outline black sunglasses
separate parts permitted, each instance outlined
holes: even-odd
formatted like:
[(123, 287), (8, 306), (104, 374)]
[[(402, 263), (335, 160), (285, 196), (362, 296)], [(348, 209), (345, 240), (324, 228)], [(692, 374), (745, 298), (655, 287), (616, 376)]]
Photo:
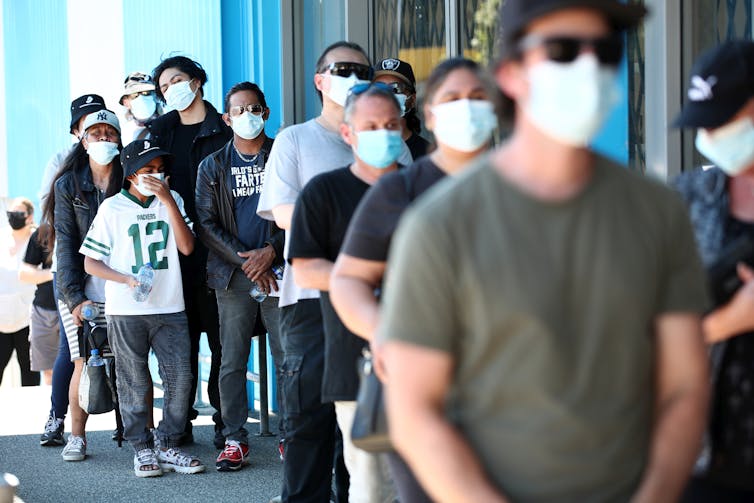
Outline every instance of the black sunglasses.
[(526, 50), (538, 47), (543, 47), (549, 60), (560, 63), (571, 63), (582, 53), (585, 48), (591, 48), (594, 52), (596, 57), (601, 64), (612, 66), (617, 66), (621, 61), (623, 54), (623, 36), (617, 35), (592, 39), (587, 39), (563, 36), (551, 37), (542, 37), (535, 35), (530, 35), (521, 40), (518, 46), (519, 55)]
[(353, 73), (359, 80), (372, 80), (374, 71), (373, 71), (372, 67), (363, 64), (348, 62), (333, 62), (323, 68), (319, 73), (329, 73), (332, 75), (348, 78)]

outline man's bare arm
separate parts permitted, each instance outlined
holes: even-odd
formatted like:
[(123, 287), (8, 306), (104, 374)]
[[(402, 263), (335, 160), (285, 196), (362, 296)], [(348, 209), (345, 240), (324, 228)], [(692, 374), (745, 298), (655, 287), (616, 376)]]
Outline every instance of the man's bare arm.
[(291, 261), (295, 283), (300, 287), (325, 291), (329, 291), (329, 280), (333, 265), (333, 262), (323, 258), (295, 258)]
[(281, 204), (271, 209), (276, 225), (282, 229), (286, 230), (286, 231), (290, 230), (292, 217), (294, 209), (294, 204)]
[(656, 399), (654, 424), (647, 468), (633, 502), (638, 503), (677, 501), (689, 477), (700, 448), (707, 417), (709, 390), (707, 355), (702, 337), (700, 317), (693, 314), (674, 313), (661, 315), (655, 323), (656, 370)]
[(330, 299), (340, 319), (351, 332), (371, 342), (374, 336), (379, 319), (379, 303), (374, 291), (381, 285), (386, 266), (386, 262), (366, 260), (354, 257), (341, 253), (336, 260), (330, 279)]
[(479, 460), (467, 442), (447, 420), (444, 413), (445, 401), (450, 387), (453, 370), (452, 356), (444, 352), (407, 343), (391, 341), (385, 343), (382, 351), (387, 371), (386, 400), (391, 439), (396, 449), (406, 461), (419, 481), (433, 501), (441, 503), (501, 503), (508, 500), (493, 486)]

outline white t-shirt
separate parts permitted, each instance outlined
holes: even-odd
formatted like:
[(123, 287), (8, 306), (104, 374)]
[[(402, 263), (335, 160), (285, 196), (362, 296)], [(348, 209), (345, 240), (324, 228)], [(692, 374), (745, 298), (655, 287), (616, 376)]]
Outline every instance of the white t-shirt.
[[(314, 118), (304, 123), (291, 126), (281, 131), (276, 138), (265, 168), (266, 172), (265, 180), (257, 210), (259, 216), (268, 220), (274, 220), (272, 209), (280, 205), (295, 204), (297, 197), (307, 182), (316, 175), (349, 165), (353, 162), (353, 155), (351, 146), (345, 143), (339, 133), (328, 130)], [(286, 266), (280, 286), (280, 307), (295, 304), (298, 300), (319, 298), (319, 290), (299, 288), (294, 282), (292, 269)], [(404, 151), (398, 160), (400, 164), (409, 165), (412, 161), (410, 151), (404, 142)], [(287, 260), (290, 243), (290, 232), (286, 232), (284, 254)]]
[(0, 333), (14, 333), (29, 325), (30, 321), (29, 311), (32, 303), (36, 286), (28, 283), (24, 283), (19, 280), (18, 270), (26, 251), (28, 240), (12, 254), (12, 249), (15, 244), (10, 226), (0, 229)]
[[(151, 294), (143, 303), (134, 300), (131, 289), (125, 284), (107, 281), (105, 287), (105, 310), (108, 315), (139, 315), (176, 313), (184, 310), (181, 273), (177, 245), (168, 219), (168, 208), (155, 197), (150, 197), (144, 204), (124, 189), (117, 194), (105, 200), (101, 205), (80, 249), (80, 253), (103, 262), (118, 272), (135, 276), (142, 265), (150, 261), (155, 271)], [(185, 212), (183, 200), (177, 192), (171, 191), (183, 218), (191, 229), (192, 224)]]

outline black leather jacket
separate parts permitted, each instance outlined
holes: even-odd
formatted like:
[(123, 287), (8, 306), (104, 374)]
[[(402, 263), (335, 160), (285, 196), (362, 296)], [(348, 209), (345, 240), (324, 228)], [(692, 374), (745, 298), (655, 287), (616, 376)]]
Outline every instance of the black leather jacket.
[(84, 256), (78, 252), (91, 224), (104, 197), (94, 185), (90, 169), (87, 161), (59, 178), (54, 185), (55, 200), (54, 211), (54, 224), (56, 243), (56, 257), (57, 263), (56, 284), (59, 298), (72, 310), (87, 299), (84, 292), (87, 275), (84, 269)]
[[(205, 158), (225, 145), (233, 136), (232, 129), (222, 120), (222, 116), (209, 102), (205, 101), (206, 115), (192, 144), (189, 156), (191, 165), (190, 176), (191, 187), (195, 188), (197, 184), (197, 174), (199, 163)], [(181, 255), (180, 259), (183, 276), (184, 289), (190, 285), (197, 286), (206, 284), (206, 271), (207, 249), (201, 242), (197, 242), (193, 253), (187, 257)], [(146, 124), (155, 142), (168, 152), (174, 152), (174, 138), (175, 130), (180, 123), (180, 117), (178, 112), (174, 110), (166, 114), (156, 118)], [(195, 224), (198, 220), (194, 203), (194, 193), (185, 194), (181, 193), (184, 202), (187, 215)]]
[[(196, 187), (196, 202), (197, 220), (195, 224), (196, 234), (209, 250), (207, 261), (207, 280), (209, 288), (218, 289), (227, 289), (234, 271), (240, 268), (245, 260), (237, 255), (237, 251), (244, 251), (246, 247), (239, 241), (233, 201), (226, 182), (226, 174), (231, 164), (233, 142), (232, 138), (223, 148), (206, 157), (199, 166)], [(273, 223), (269, 221), (269, 236), (265, 244), (270, 244), (274, 248), (276, 255), (275, 263), (283, 263), (284, 232)], [(265, 164), (274, 140), (268, 138), (261, 149)]]

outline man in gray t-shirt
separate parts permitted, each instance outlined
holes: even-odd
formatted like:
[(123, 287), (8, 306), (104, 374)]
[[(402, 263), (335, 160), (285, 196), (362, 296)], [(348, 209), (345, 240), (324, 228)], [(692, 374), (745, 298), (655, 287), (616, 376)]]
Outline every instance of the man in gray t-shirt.
[[(280, 288), (280, 330), (283, 353), (282, 409), (285, 428), (284, 471), (282, 501), (329, 501), (336, 425), (333, 403), (321, 403), (321, 390), (324, 362), (324, 334), (317, 290), (301, 288), (294, 283), (292, 271), (286, 266)], [(319, 174), (350, 164), (353, 160), (352, 148), (342, 140), (339, 131), (348, 90), (357, 83), (368, 83), (372, 76), (370, 62), (362, 48), (350, 42), (337, 42), (324, 50), (316, 65), (315, 85), (322, 98), (322, 115), (301, 124), (286, 128), (277, 136), (267, 164), (265, 181), (257, 210), (259, 216), (276, 222), (278, 226), (286, 231), (285, 255), (288, 259), (291, 219), (296, 198), (309, 180)], [(336, 479), (337, 492), (347, 494), (347, 484)], [(407, 147), (399, 162), (410, 163), (410, 153)]]
[(700, 443), (708, 396), (707, 367), (699, 317), (707, 302), (703, 275), (684, 205), (672, 191), (585, 149), (602, 121), (622, 54), (622, 29), (636, 25), (645, 13), (642, 6), (615, 1), (587, 2), (576, 0), (507, 0), (501, 8), (503, 52), (495, 73), (499, 87), (516, 105), (513, 134), (503, 146), (456, 178), (438, 183), (405, 214), (393, 241), (378, 338), (386, 382), (386, 397), (392, 441), (434, 502), (568, 501), (589, 502), (676, 501), (690, 472)]

